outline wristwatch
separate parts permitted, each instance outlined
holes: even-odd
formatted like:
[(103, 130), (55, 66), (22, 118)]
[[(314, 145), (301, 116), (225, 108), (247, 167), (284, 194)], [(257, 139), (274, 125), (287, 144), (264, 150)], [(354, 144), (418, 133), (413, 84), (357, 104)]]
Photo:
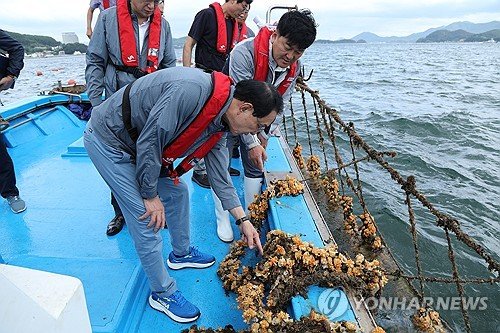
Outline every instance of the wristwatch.
[(248, 217), (249, 216), (245, 216), (241, 218), (236, 220), (235, 223), (238, 226), (245, 221), (250, 221)]

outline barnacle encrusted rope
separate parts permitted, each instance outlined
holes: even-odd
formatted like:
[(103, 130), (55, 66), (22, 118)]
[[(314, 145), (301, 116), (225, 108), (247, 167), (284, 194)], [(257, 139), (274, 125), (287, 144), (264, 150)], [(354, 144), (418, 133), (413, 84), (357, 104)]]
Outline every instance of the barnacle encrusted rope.
[[(463, 299), (465, 295), (463, 284), (468, 283), (500, 283), (500, 263), (472, 238), (462, 230), (458, 221), (450, 216), (439, 211), (421, 192), (416, 189), (414, 176), (404, 179), (384, 158), (384, 154), (375, 150), (361, 138), (354, 128), (352, 123), (346, 124), (340, 117), (337, 111), (328, 106), (326, 102), (320, 98), (319, 92), (308, 87), (304, 82), (299, 80), (297, 88), (301, 93), (304, 106), (304, 93), (308, 92), (312, 97), (314, 106), (318, 105), (323, 121), (324, 128), (330, 139), (334, 150), (334, 156), (338, 167), (330, 170), (338, 170), (338, 177), (343, 195), (339, 197), (344, 213), (344, 226), (347, 232), (356, 237), (361, 237), (364, 243), (370, 246), (372, 250), (376, 250), (379, 244), (384, 243), (382, 236), (378, 237), (374, 232), (377, 228), (374, 220), (368, 211), (364, 201), (357, 163), (367, 158), (356, 159), (354, 148), (364, 150), (369, 158), (375, 161), (390, 174), (391, 178), (400, 184), (406, 195), (406, 203), (408, 207), (409, 217), (417, 267), (417, 276), (405, 275), (397, 262), (398, 271), (387, 274), (397, 278), (403, 278), (407, 280), (410, 287), (422, 301), (424, 288), (423, 282), (436, 282), (455, 283), (458, 293), (462, 300), (461, 304), (462, 314), (467, 332), (472, 332), (469, 317)], [(432, 277), (424, 276), (418, 250), (416, 221), (411, 204), (411, 197), (415, 198), (437, 218), (437, 225), (443, 228), (448, 244), (448, 256), (452, 266), (452, 278)], [(488, 269), (496, 276), (493, 278), (474, 278), (462, 279), (459, 274), (449, 233), (451, 231), (456, 235), (457, 239), (473, 250), (488, 264)], [(415, 325), (421, 329), (428, 326), (427, 332), (439, 332), (436, 316), (439, 320), (438, 313), (429, 308), (422, 307), (413, 318)], [(334, 123), (349, 136), (349, 140), (353, 161), (349, 163), (343, 163), (336, 141), (335, 128)], [(359, 217), (364, 224), (360, 227), (357, 223), (356, 217), (352, 211), (352, 198), (345, 196), (344, 182), (349, 186), (363, 209), (363, 213)], [(356, 173), (356, 187), (345, 168), (350, 164), (354, 164), (354, 169)], [(419, 280), (419, 291), (410, 282), (414, 280)], [(298, 154), (294, 154), (295, 158), (299, 158)], [(392, 255), (387, 247), (388, 254)]]

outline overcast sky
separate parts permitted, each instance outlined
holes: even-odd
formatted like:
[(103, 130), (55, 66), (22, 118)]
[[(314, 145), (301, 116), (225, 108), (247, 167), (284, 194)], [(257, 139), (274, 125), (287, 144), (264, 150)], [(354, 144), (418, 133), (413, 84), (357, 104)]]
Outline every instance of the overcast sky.
[[(350, 38), (362, 32), (368, 31), (383, 36), (403, 36), (459, 21), (470, 21), (476, 23), (482, 23), (500, 19), (500, 0), (353, 0), (284, 0), (280, 1), (254, 0), (248, 19), (258, 16), (265, 20), (266, 11), (271, 4), (296, 4), (301, 8), (309, 8), (313, 13), (318, 24), (318, 38), (329, 39)], [(81, 42), (88, 43), (85, 34), (86, 16), (89, 0), (0, 0), (0, 28), (9, 31), (50, 36), (60, 41), (62, 32), (76, 32)], [(186, 36), (194, 16), (199, 10), (207, 6), (212, 0), (205, 1), (197, 0), (165, 0), (166, 6), (165, 16), (170, 23), (174, 37)], [(255, 28), (254, 22), (250, 22), (249, 27)], [(97, 17), (98, 9), (94, 18), (94, 24)]]

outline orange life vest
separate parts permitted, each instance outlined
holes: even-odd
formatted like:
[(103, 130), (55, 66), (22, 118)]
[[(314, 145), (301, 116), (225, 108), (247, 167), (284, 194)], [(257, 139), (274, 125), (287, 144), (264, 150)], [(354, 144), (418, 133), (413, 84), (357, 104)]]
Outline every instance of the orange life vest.
[(205, 142), (192, 153), (183, 159), (181, 163), (174, 169), (173, 164), (176, 159), (184, 155), (185, 153), (193, 144), (209, 125), (218, 115), (230, 97), (231, 87), (232, 82), (229, 77), (219, 72), (213, 71), (212, 75), (213, 89), (211, 94), (200, 112), (184, 131), (169, 144), (164, 149), (162, 155), (162, 166), (167, 169), (167, 176), (178, 180), (178, 178), (188, 171), (201, 159), (206, 156), (222, 137), (225, 132), (218, 132), (214, 134)]
[[(137, 52), (136, 38), (132, 21), (131, 15), (129, 11), (129, 0), (117, 0), (117, 12), (121, 58), (124, 66), (129, 67), (134, 67), (139, 68), (139, 56)], [(159, 57), (158, 57), (160, 45), (161, 27), (162, 18), (161, 13), (158, 7), (156, 7), (151, 19), (149, 27), (148, 48), (146, 69), (140, 69), (146, 73), (152, 73), (158, 69), (159, 61)]]
[[(269, 68), (269, 42), (270, 38), (274, 31), (266, 27), (260, 28), (260, 30), (254, 40), (254, 59), (255, 69), (254, 80), (262, 81), (266, 81), (268, 76)], [(280, 94), (283, 96), (294, 80), (298, 65), (295, 61), (290, 67), (287, 73), (285, 79), (281, 83), (277, 89)]]
[(217, 25), (217, 37), (216, 48), (217, 52), (224, 54), (228, 54), (237, 43), (242, 40), (240, 32), (236, 21), (232, 18), (233, 24), (233, 33), (230, 47), (227, 38), (226, 20), (223, 12), (222, 7), (217, 1), (209, 5), (215, 10)]

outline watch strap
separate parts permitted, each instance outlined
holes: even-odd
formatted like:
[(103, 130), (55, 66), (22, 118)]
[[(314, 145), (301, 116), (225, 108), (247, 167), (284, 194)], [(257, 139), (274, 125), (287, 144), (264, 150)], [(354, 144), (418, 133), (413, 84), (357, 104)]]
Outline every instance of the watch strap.
[(250, 221), (248, 217), (249, 216), (245, 216), (241, 218), (236, 220), (235, 223), (238, 226), (245, 221)]

